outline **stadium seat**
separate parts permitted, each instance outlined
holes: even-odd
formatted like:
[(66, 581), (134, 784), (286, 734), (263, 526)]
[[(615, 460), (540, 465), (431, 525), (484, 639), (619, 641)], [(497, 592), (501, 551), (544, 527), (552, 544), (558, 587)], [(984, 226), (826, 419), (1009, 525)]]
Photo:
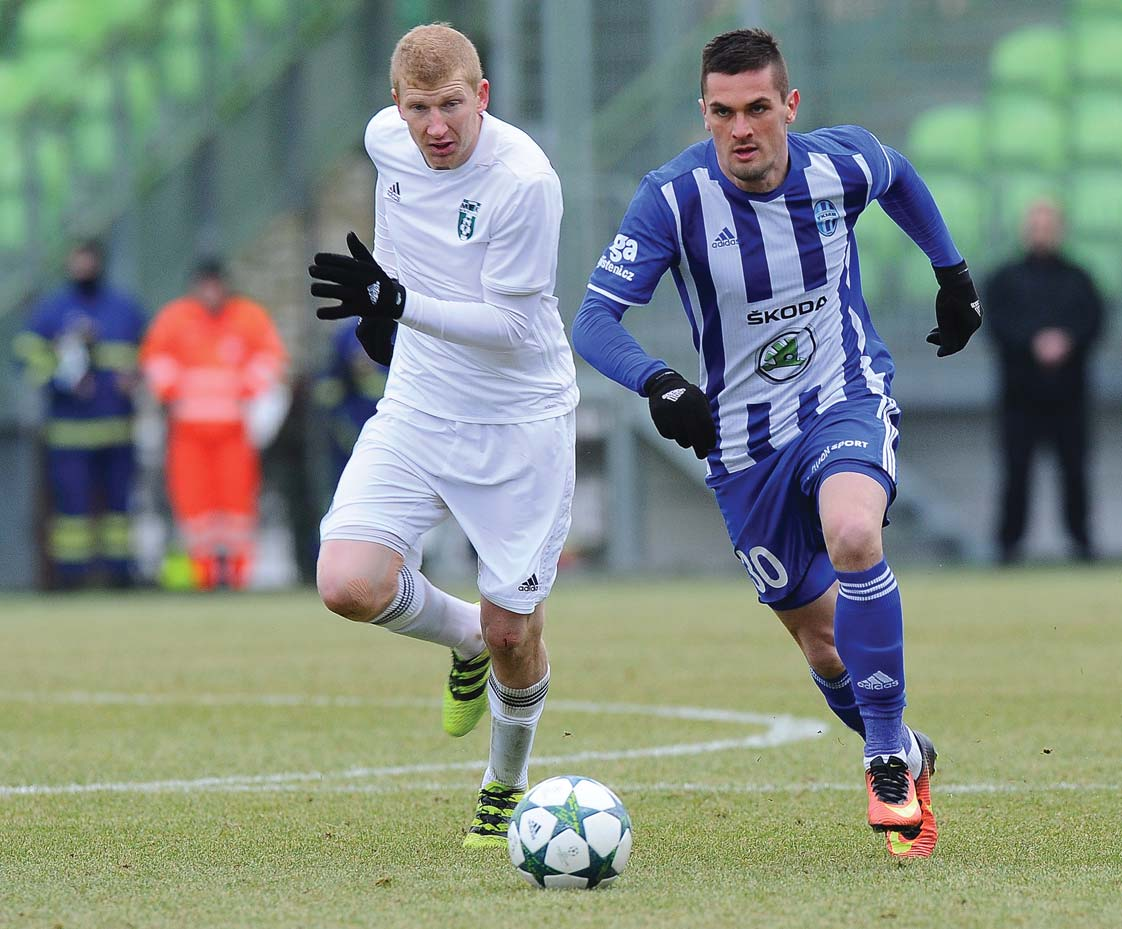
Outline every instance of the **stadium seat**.
[(1077, 94), (1074, 104), (1072, 135), (1073, 151), (1079, 164), (1107, 164), (1115, 166), (1122, 170), (1122, 87), (1114, 92), (1089, 92)]
[(871, 309), (882, 314), (892, 311), (893, 307), (887, 305), (887, 298), (893, 293), (898, 259), (908, 242), (907, 237), (883, 211), (878, 204), (874, 203), (862, 213), (856, 227), (863, 293)]
[[(983, 259), (983, 243), (987, 240), (988, 226), (991, 214), (989, 193), (983, 184), (962, 174), (929, 172), (924, 177), (934, 196), (959, 251), (974, 266)], [(900, 264), (901, 292), (908, 304), (925, 301), (933, 297), (934, 280), (932, 275), (930, 259), (916, 246), (909, 242)]]
[(1064, 30), (1052, 25), (1037, 25), (1019, 29), (1002, 37), (994, 46), (990, 60), (991, 87), (998, 92), (1022, 92), (1041, 95), (1054, 100), (1062, 98), (1070, 85), (1068, 66), (1069, 42)]
[(1068, 250), (1072, 258), (1082, 264), (1093, 277), (1098, 288), (1105, 298), (1116, 301), (1122, 298), (1122, 241), (1116, 238), (1111, 239), (1077, 238), (1070, 241)]
[(973, 171), (981, 171), (986, 163), (985, 141), (985, 115), (980, 107), (967, 104), (951, 104), (928, 110), (916, 118), (908, 132), (907, 155), (921, 170), (939, 169)]
[(986, 186), (978, 181), (962, 174), (946, 172), (942, 173), (929, 172), (923, 176), (935, 199), (959, 250), (966, 256), (978, 255), (984, 242), (988, 239), (991, 199), (990, 193)]
[(203, 91), (203, 62), (202, 45), (203, 24), (199, 5), (193, 0), (179, 0), (166, 8), (162, 25), (159, 53), (165, 86), (170, 95), (176, 100), (185, 101), (198, 97)]
[(1063, 110), (1058, 106), (1047, 104), (1036, 97), (1017, 94), (995, 94), (990, 98), (988, 118), (991, 163), (996, 169), (1023, 168), (1046, 172), (1060, 171), (1065, 165), (1067, 160), (1066, 146), (1067, 128)]
[(1067, 222), (1073, 233), (1079, 237), (1102, 235), (1122, 236), (1122, 169), (1085, 169), (1074, 175), (1067, 186)]
[(1072, 71), (1075, 84), (1086, 88), (1122, 90), (1122, 11), (1116, 11), (1114, 16), (1090, 15), (1076, 17), (1072, 27)]

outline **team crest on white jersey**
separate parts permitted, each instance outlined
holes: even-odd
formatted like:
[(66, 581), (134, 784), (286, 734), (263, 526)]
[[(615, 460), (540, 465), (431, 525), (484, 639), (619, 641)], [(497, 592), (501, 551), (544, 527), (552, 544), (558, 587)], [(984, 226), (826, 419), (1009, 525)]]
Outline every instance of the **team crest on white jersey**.
[(758, 353), (757, 370), (765, 378), (774, 383), (782, 383), (795, 379), (805, 372), (816, 350), (816, 341), (812, 332), (808, 327), (800, 330), (788, 330), (763, 346)]
[(822, 236), (829, 237), (835, 233), (840, 215), (833, 202), (827, 198), (814, 202), (813, 209), (816, 225)]
[(460, 205), (457, 231), (460, 239), (466, 242), (473, 236), (480, 207), (480, 202), (464, 198)]

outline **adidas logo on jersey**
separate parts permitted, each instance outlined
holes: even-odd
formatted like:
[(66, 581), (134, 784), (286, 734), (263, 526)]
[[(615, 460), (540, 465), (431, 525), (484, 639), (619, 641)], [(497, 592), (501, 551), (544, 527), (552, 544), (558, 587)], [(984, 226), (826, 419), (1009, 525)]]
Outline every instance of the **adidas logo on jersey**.
[(882, 671), (878, 670), (864, 680), (858, 682), (857, 686), (867, 690), (874, 690), (876, 691), (888, 689), (899, 686), (899, 681)]
[(524, 592), (537, 592), (539, 589), (539, 583), (536, 573), (534, 573), (521, 584), (519, 585), (518, 590)]
[(711, 248), (718, 248), (736, 246), (740, 243), (737, 238), (726, 225), (716, 237), (711, 244)]
[(385, 194), (386, 198), (399, 203), (401, 196), (399, 182), (396, 181), (387, 188)]

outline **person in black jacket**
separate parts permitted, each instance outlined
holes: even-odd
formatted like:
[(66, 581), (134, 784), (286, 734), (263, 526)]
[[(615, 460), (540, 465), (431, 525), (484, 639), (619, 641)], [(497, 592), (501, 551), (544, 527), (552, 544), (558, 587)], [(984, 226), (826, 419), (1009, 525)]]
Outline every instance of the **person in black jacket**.
[(1090, 274), (1062, 254), (1063, 218), (1058, 206), (1049, 201), (1039, 201), (1028, 207), (1022, 228), (1026, 254), (996, 270), (984, 291), (988, 330), (997, 345), (1001, 368), (1000, 408), (1003, 449), (1004, 483), (997, 535), (1000, 558), (1004, 564), (1018, 560), (1028, 511), (1028, 489), (1035, 447), (1046, 442), (1055, 446), (1061, 470), (1066, 524), (1077, 557), (1086, 561), (1094, 558), (1088, 523), (1087, 458), (1089, 439), (1088, 360), (1102, 328), (1103, 304)]

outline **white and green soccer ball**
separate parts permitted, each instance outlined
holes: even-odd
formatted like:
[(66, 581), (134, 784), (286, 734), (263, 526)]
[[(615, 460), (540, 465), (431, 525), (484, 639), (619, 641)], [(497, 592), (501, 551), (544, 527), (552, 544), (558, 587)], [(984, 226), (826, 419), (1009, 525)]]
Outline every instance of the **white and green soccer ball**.
[(633, 837), (629, 815), (616, 794), (599, 782), (582, 776), (565, 775), (550, 778), (532, 787), (513, 811), (508, 832), (509, 853), (517, 872), (533, 886), (545, 888), (591, 888), (610, 884), (625, 870), (630, 855)]

